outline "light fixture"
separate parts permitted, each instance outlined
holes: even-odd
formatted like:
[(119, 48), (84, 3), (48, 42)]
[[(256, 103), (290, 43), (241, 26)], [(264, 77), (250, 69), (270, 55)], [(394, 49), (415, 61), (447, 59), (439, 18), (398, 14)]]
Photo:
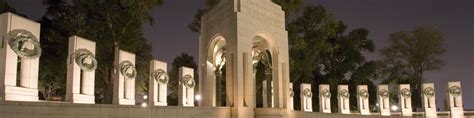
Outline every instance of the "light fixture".
[(143, 103), (142, 102), (141, 107), (147, 107), (147, 103)]
[(195, 96), (195, 98), (198, 102), (199, 101), (201, 100), (201, 96), (199, 94)]
[(396, 105), (392, 105), (391, 108), (392, 111), (398, 111), (399, 107)]
[(149, 97), (147, 95), (143, 95), (143, 99), (147, 99)]

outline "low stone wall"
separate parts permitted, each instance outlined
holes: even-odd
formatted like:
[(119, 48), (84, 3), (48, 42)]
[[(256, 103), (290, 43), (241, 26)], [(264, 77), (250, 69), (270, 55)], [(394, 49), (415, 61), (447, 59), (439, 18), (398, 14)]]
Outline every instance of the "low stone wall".
[(175, 106), (159, 107), (122, 106), (116, 105), (104, 105), (96, 104), (92, 105), (76, 104), (67, 103), (51, 102), (20, 102), (0, 101), (0, 118), (154, 118), (158, 117), (163, 118), (230, 118), (230, 107), (179, 107)]
[[(24, 102), (0, 101), (0, 118), (158, 118), (156, 117), (163, 118), (231, 118), (231, 111), (229, 107), (180, 107), (176, 106), (156, 107), (126, 106), (120, 105), (90, 104), (75, 104), (60, 102)], [(284, 118), (285, 116), (291, 118), (347, 118), (378, 118), (383, 117), (374, 112), (372, 115), (347, 114), (331, 113), (292, 111), (289, 111), (284, 109), (266, 108), (257, 108), (255, 111), (255, 118)], [(438, 118), (449, 118), (449, 111), (438, 112)], [(465, 111), (465, 118), (474, 118), (474, 111)], [(423, 118), (423, 112), (414, 112), (414, 117)], [(401, 118), (399, 111), (392, 114), (392, 117)]]

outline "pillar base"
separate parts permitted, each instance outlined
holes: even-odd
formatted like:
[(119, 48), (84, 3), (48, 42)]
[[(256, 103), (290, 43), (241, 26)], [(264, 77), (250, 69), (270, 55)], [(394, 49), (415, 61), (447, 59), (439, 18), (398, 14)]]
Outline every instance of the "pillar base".
[(167, 106), (167, 103), (165, 102), (154, 102), (154, 105), (157, 106)]
[(95, 104), (95, 97), (94, 95), (78, 94), (73, 94), (71, 98), (68, 100), (66, 101), (73, 103), (88, 104)]
[(119, 99), (118, 100), (118, 105), (135, 105), (135, 100), (133, 99), (125, 99), (121, 98)]
[(38, 101), (39, 99), (38, 94), (38, 90), (36, 89), (26, 88), (22, 87), (10, 86), (2, 86), (4, 87), (4, 91), (1, 91), (0, 96), (1, 97), (0, 100), (11, 101)]
[(451, 110), (450, 109), (450, 114), (451, 118), (464, 118), (464, 110), (461, 106), (460, 108), (450, 108)]

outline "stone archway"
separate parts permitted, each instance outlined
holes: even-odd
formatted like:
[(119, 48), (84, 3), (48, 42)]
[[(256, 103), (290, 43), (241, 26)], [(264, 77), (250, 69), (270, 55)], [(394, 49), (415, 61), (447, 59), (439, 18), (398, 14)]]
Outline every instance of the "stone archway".
[[(252, 51), (251, 56), (252, 72), (252, 76), (250, 81), (255, 82), (256, 89), (252, 91), (256, 93), (255, 99), (256, 107), (270, 107), (270, 108), (275, 106), (275, 98), (274, 94), (279, 92), (274, 89), (274, 84), (278, 84), (279, 79), (277, 73), (278, 75), (278, 66), (272, 62), (278, 62), (278, 49), (272, 39), (271, 36), (264, 33), (262, 33), (255, 36), (252, 40)], [(264, 80), (266, 84), (262, 84)], [(275, 80), (277, 83), (274, 83)]]
[(225, 84), (226, 80), (226, 75), (225, 68), (226, 62), (227, 48), (226, 50), (227, 43), (224, 37), (219, 35), (216, 35), (216, 36), (212, 38), (209, 44), (207, 52), (207, 79), (209, 80), (203, 80), (205, 81), (209, 81), (210, 85), (206, 87), (207, 89), (203, 96), (209, 97), (206, 102), (210, 103), (213, 106), (227, 106), (229, 97), (228, 97)]

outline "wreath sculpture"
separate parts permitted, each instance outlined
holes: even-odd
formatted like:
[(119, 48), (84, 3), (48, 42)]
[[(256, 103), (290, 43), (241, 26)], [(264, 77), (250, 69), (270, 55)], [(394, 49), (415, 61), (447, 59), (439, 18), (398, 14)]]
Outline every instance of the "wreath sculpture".
[(167, 84), (169, 81), (169, 77), (167, 73), (162, 69), (158, 69), (154, 71), (153, 70), (152, 77), (152, 78), (159, 82), (159, 83), (163, 84)]
[(307, 88), (303, 90), (303, 96), (306, 97), (312, 97), (312, 93), (310, 89), (308, 88)]
[(428, 87), (424, 89), (423, 92), (426, 97), (430, 98), (435, 96), (435, 93), (434, 88), (430, 87)]
[(192, 76), (190, 75), (185, 75), (183, 80), (183, 84), (188, 88), (194, 88), (195, 86), (195, 82)]
[(21, 30), (14, 30), (9, 33), (9, 36), (11, 36), (9, 43), (10, 48), (20, 57), (26, 59), (35, 59), (40, 57), (42, 52), (42, 50), (39, 43), (37, 38), (30, 32), (26, 30)]
[(348, 91), (349, 90), (344, 89), (342, 90), (341, 91), (340, 95), (342, 98), (346, 98), (346, 99), (350, 97), (350, 95)]
[(120, 64), (120, 70), (121, 74), (125, 77), (125, 79), (133, 80), (137, 76), (137, 72), (135, 67), (134, 64), (129, 61), (122, 61)]
[(329, 90), (328, 89), (325, 89), (321, 90), (321, 96), (325, 97), (326, 98), (330, 98), (331, 96), (331, 94)]
[(78, 49), (75, 53), (75, 61), (77, 65), (81, 68), (81, 70), (88, 72), (94, 71), (97, 67), (97, 61), (95, 57), (92, 52), (86, 49)]
[(292, 88), (288, 89), (290, 90), (289, 92), (290, 94), (289, 93), (290, 97), (294, 97), (294, 92)]
[(449, 93), (455, 97), (461, 96), (462, 94), (461, 88), (458, 86), (453, 86), (449, 88)]
[(369, 94), (367, 90), (365, 89), (363, 89), (359, 91), (359, 96), (362, 98), (367, 99), (369, 96)]
[(406, 99), (410, 97), (411, 97), (411, 93), (409, 89), (405, 88), (404, 88), (400, 90), (400, 92), (403, 98), (404, 97)]
[(389, 97), (389, 93), (387, 89), (381, 89), (379, 95), (380, 96), (383, 98), (388, 98)]

